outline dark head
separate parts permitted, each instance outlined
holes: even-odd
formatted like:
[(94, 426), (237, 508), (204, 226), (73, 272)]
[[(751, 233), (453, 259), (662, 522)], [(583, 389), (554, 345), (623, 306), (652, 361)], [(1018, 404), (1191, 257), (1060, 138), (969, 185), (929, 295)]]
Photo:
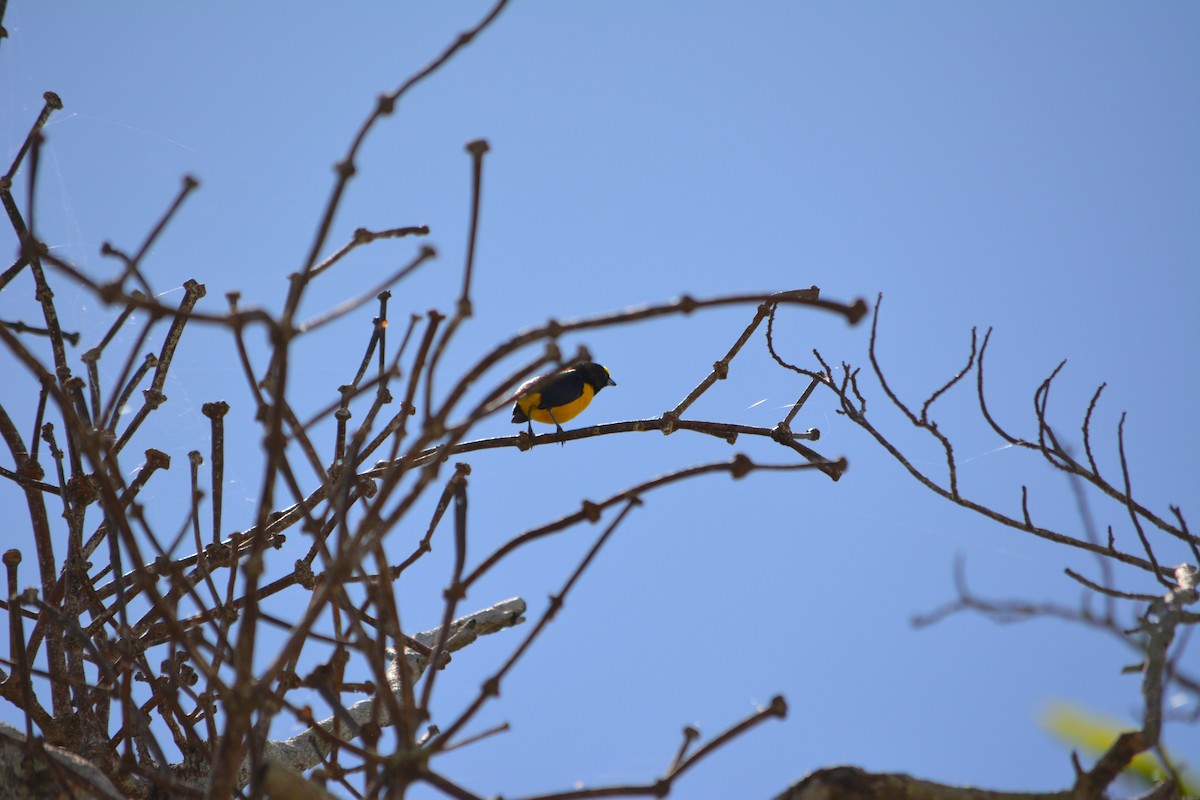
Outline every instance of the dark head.
[(607, 369), (598, 363), (590, 362), (575, 365), (574, 370), (581, 374), (585, 382), (592, 386), (594, 392), (598, 392), (606, 386), (617, 386), (616, 382), (613, 381)]

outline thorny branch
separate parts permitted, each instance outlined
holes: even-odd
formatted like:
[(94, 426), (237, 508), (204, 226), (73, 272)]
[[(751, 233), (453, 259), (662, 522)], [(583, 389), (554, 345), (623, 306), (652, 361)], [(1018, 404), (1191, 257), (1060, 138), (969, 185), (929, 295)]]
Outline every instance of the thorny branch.
[[(814, 353), (821, 365), (819, 370), (802, 370), (784, 361), (772, 346), (772, 356), (783, 366), (814, 377), (837, 397), (839, 412), (864, 430), (920, 483), (947, 500), (1008, 527), (1060, 544), (1090, 552), (1107, 559), (1136, 567), (1169, 581), (1172, 570), (1158, 565), (1143, 533), (1138, 536), (1142, 556), (1119, 548), (1113, 543), (1105, 543), (1037, 525), (1026, 513), (1019, 517), (996, 510), (965, 495), (958, 486), (958, 462), (951, 442), (928, 412), (931, 405), (975, 370), (979, 405), (988, 424), (1010, 444), (1038, 454), (1053, 467), (1085, 481), (1122, 505), (1139, 524), (1146, 522), (1185, 544), (1200, 561), (1200, 538), (1145, 508), (1126, 491), (1129, 464), (1122, 461), (1123, 487), (1113, 486), (1095, 467), (1078, 463), (1048, 418), (1047, 399), (1054, 375), (1044, 381), (1035, 394), (1035, 417), (1039, 435), (1034, 441), (1010, 435), (995, 422), (987, 406), (984, 390), (984, 356), (990, 337), (990, 330), (978, 347), (974, 333), (967, 365), (923, 401), (919, 414), (890, 387), (876, 348), (879, 314), (878, 304), (873, 318), (869, 357), (872, 369), (892, 407), (908, 419), (911, 425), (934, 438), (945, 454), (946, 470), (943, 478), (919, 468), (873, 420), (860, 385), (860, 371), (843, 362), (838, 376), (818, 353)], [(1083, 426), (1086, 439), (1091, 440), (1090, 422), (1095, 403), (1094, 399)]]
[[(810, 449), (820, 432), (789, 429), (812, 387), (776, 427), (764, 428), (685, 418), (688, 406), (727, 372), (764, 317), (781, 303), (831, 313), (855, 324), (867, 306), (829, 301), (816, 289), (676, 300), (527, 328), (451, 374), (448, 346), (472, 316), (486, 140), (468, 143), (472, 197), (460, 293), (452, 313), (412, 314), (399, 346), (387, 337), (391, 290), (437, 254), (426, 245), (384, 281), (300, 324), (295, 316), (310, 285), (376, 242), (430, 234), (426, 226), (400, 225), (375, 232), (356, 228), (348, 243), (321, 259), (366, 136), (408, 90), (441, 67), (494, 21), (507, 2), (501, 1), (425, 68), (379, 99), (344, 155), (305, 262), (290, 279), (281, 313), (243, 307), (232, 292), (225, 313), (204, 307), (205, 285), (189, 279), (178, 307), (159, 301), (149, 263), (153, 243), (177, 220), (185, 200), (200, 184), (190, 176), (134, 249), (106, 243), (101, 251), (119, 266), (112, 278), (95, 277), (48, 250), (31, 219), (43, 125), (62, 102), (52, 93), (0, 185), (0, 196), (19, 244), (19, 259), (0, 276), (0, 291), (29, 275), (45, 325), (0, 324), (0, 342), (37, 397), (31, 438), (25, 418), (0, 402), (0, 432), (13, 463), (0, 471), (25, 497), (29, 530), (5, 555), (9, 652), (0, 669), (0, 698), (21, 712), (24, 731), (0, 730), (0, 785), (29, 785), (28, 769), (47, 776), (63, 795), (230, 797), (242, 792), (324, 791), (297, 774), (315, 767), (324, 782), (365, 797), (402, 796), (407, 786), (423, 781), (453, 796), (472, 796), (432, 766), (432, 759), (505, 728), (470, 732), (478, 712), (538, 638), (623, 519), (657, 489), (721, 472), (738, 478), (763, 470), (816, 470), (838, 480), (847, 465)], [(789, 451), (787, 463), (761, 464), (744, 455), (634, 481), (630, 489), (582, 506), (575, 514), (515, 534), (480, 557), (474, 555), (467, 503), (468, 463), (458, 463), (449, 481), (438, 477), (451, 458), (506, 448), (514, 458), (548, 437), (470, 438), (481, 420), (510, 406), (514, 388), (537, 371), (567, 364), (556, 344), (562, 336), (734, 304), (757, 306), (753, 320), (709, 376), (667, 415), (570, 429), (563, 441), (652, 431), (701, 433), (733, 444), (743, 437), (774, 442)], [(522, 622), (526, 604), (519, 597), (461, 617), (468, 590), (521, 549), (603, 517), (612, 508), (612, 519), (538, 621), (464, 712), (449, 720), (434, 720), (434, 697), (451, 678), (451, 656), (479, 638)], [(130, 445), (155, 435), (155, 411), (167, 404), (167, 380), (178, 368), (181, 342), (195, 322), (222, 327), (233, 337), (251, 406), (219, 399), (201, 405), (209, 440), (188, 451), (187, 488), (176, 518), (164, 525), (142, 505), (172, 465), (167, 451), (150, 448), (132, 458)], [(360, 366), (331, 397), (297, 399), (292, 383), (296, 343), (375, 299), (379, 305)], [(246, 529), (230, 532), (224, 483), (230, 443), (251, 415), (260, 428), (266, 462)], [(394, 588), (430, 551), (451, 508), (454, 565), (442, 599), (403, 618)], [(119, 311), (107, 333), (75, 360), (79, 335), (60, 329), (52, 282), (70, 281)], [(787, 707), (781, 699), (677, 761), (653, 787), (656, 794), (726, 742)], [(399, 546), (408, 556), (393, 562), (394, 540), (411, 530), (419, 500), (441, 493), (431, 520), (415, 522), (424, 535)], [(272, 348), (264, 366), (244, 335), (250, 325), (263, 326)], [(33, 555), (37, 587), (20, 590), (22, 555)], [(288, 741), (270, 738), (274, 720), (307, 727)], [(287, 571), (274, 551), (290, 552), (298, 535), (305, 546)], [(12, 185), (23, 166), (28, 176), (23, 211)], [(405, 633), (427, 615), (441, 621), (432, 631)], [(337, 423), (332, 442), (323, 440), (323, 423)], [(387, 457), (371, 468), (365, 460), (378, 450)]]
[[(1170, 507), (1175, 523), (1145, 507), (1133, 496), (1130, 465), (1124, 447), (1124, 413), (1116, 429), (1121, 481), (1113, 483), (1103, 474), (1093, 451), (1094, 433), (1092, 427), (1103, 385), (1095, 391), (1084, 415), (1081, 431), (1086, 462), (1078, 461), (1061, 431), (1050, 421), (1049, 395), (1063, 362), (1033, 391), (1035, 437), (1016, 436), (998, 423), (988, 404), (985, 389), (985, 355), (992, 334), (989, 329), (980, 343), (974, 330), (965, 365), (918, 404), (903, 399), (889, 382), (877, 349), (881, 295), (873, 316), (868, 358), (874, 377), (889, 403), (911, 426), (935, 439), (945, 458), (945, 472), (939, 475), (923, 469), (876, 420), (878, 412), (869, 413), (860, 370), (844, 362), (837, 374), (815, 349), (816, 368), (802, 368), (782, 358), (774, 342), (775, 309), (769, 313), (767, 345), (779, 365), (808, 377), (834, 394), (841, 414), (865, 431), (920, 483), (947, 500), (1011, 529), (1094, 554), (1099, 561), (1102, 581), (1096, 582), (1068, 568), (1064, 573), (1104, 600), (1104, 613), (1096, 614), (1086, 600), (1078, 610), (1051, 603), (993, 602), (980, 599), (968, 590), (961, 562), (955, 568), (958, 599), (933, 612), (913, 619), (916, 626), (931, 625), (951, 614), (969, 609), (1003, 623), (1050, 616), (1102, 630), (1143, 655), (1143, 721), (1140, 729), (1123, 734), (1089, 771), (1078, 765), (1073, 797), (1099, 799), (1138, 753), (1159, 749), (1165, 687), (1172, 686), (1200, 698), (1198, 677), (1178, 669), (1182, 644), (1169, 654), (1177, 629), (1200, 619), (1185, 607), (1197, 602), (1195, 564), (1165, 568), (1156, 552), (1183, 544), (1185, 553), (1200, 562), (1200, 538), (1190, 533), (1179, 508)], [(975, 372), (975, 395), (984, 423), (1007, 444), (1032, 453), (1066, 476), (1078, 503), (1083, 530), (1082, 536), (1036, 524), (1030, 509), (1028, 487), (1021, 486), (1021, 514), (1008, 513), (969, 498), (961, 486), (954, 445), (931, 414), (931, 406)], [(1105, 542), (1098, 537), (1082, 486), (1090, 486), (1115, 503), (1129, 521), (1133, 536), (1136, 552), (1121, 548), (1111, 525)], [(1166, 596), (1117, 589), (1114, 583), (1113, 563), (1131, 566), (1168, 590)], [(1134, 603), (1133, 627), (1118, 621), (1115, 608), (1117, 602)], [(1169, 779), (1160, 787), (1169, 795), (1178, 787)]]

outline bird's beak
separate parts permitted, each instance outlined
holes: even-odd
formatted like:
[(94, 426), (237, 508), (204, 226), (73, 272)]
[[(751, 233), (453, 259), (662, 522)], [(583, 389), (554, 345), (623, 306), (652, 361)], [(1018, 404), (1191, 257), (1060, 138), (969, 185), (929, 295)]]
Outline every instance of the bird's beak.
[(606, 385), (607, 386), (617, 386), (617, 384), (610, 376)]

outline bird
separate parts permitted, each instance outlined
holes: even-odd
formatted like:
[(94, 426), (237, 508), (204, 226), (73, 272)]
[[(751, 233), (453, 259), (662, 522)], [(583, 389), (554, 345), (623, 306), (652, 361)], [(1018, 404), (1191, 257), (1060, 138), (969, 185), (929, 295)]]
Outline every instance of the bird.
[[(516, 391), (512, 419), (513, 423), (527, 422), (529, 435), (533, 436), (532, 421), (555, 425), (559, 438), (564, 432), (561, 423), (571, 420), (584, 410), (590, 403), (595, 394), (605, 387), (617, 385), (606, 367), (594, 362), (587, 362), (577, 364), (556, 373), (538, 376), (522, 384)], [(541, 382), (540, 388), (535, 388)]]

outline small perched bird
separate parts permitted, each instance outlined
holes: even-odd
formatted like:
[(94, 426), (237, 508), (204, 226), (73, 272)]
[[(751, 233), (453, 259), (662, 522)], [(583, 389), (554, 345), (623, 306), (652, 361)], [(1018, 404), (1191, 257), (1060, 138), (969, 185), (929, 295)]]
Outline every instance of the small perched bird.
[[(550, 376), (538, 376), (522, 384), (516, 391), (512, 419), (513, 423), (527, 422), (530, 436), (534, 435), (531, 420), (555, 425), (559, 436), (563, 434), (561, 423), (573, 419), (589, 405), (594, 395), (607, 386), (616, 386), (607, 369), (600, 364), (589, 362), (575, 365)], [(530, 391), (539, 381), (545, 381), (540, 388)]]

